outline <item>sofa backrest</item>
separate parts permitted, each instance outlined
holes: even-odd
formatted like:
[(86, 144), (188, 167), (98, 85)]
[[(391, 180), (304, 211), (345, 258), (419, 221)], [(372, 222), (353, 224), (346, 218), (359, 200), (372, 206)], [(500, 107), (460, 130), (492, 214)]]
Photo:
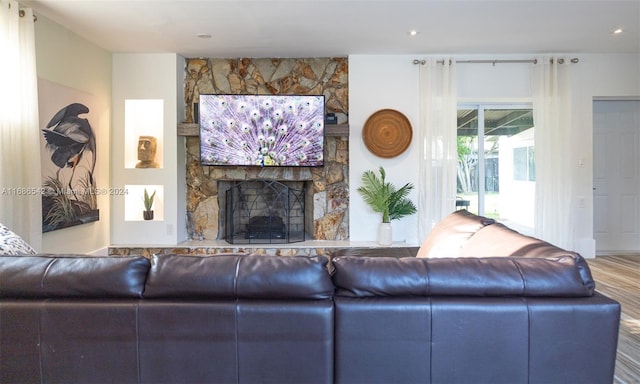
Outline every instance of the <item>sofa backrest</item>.
[(325, 256), (305, 257), (301, 256), (287, 257), (236, 253), (202, 257), (175, 255), (154, 255), (150, 260), (143, 257), (105, 257), (41, 255), (33, 256), (0, 256), (0, 298), (71, 298), (75, 297), (92, 298), (178, 298), (183, 297), (192, 299), (204, 298), (295, 299), (327, 299), (333, 297), (334, 287), (327, 269), (328, 260)]
[(328, 260), (325, 256), (308, 257), (302, 256), (283, 257), (277, 256), (240, 254), (217, 255), (205, 257), (174, 255), (153, 255), (151, 266), (144, 293), (144, 298), (167, 298), (171, 297), (206, 298), (302, 299), (327, 299), (333, 297), (334, 288), (326, 268)]
[(359, 297), (378, 296), (499, 296), (565, 297), (593, 296), (595, 285), (590, 275), (585, 279), (581, 270), (582, 257), (568, 255), (559, 257), (539, 258), (505, 257), (473, 258), (433, 258), (353, 257), (340, 257), (333, 260), (334, 271), (333, 276), (337, 296)]
[(528, 257), (539, 257), (560, 256), (576, 253), (567, 251), (542, 240), (529, 236), (524, 235), (508, 227), (501, 223), (496, 223), (483, 227), (470, 237), (461, 248), (458, 256), (465, 257), (517, 256)]
[(67, 256), (4, 256), (0, 257), (0, 298), (35, 298), (68, 297), (99, 298), (120, 297), (141, 298), (147, 275), (150, 265), (148, 260), (143, 257), (107, 257)]
[(451, 257), (458, 257), (460, 250), (469, 239), (477, 232), (486, 226), (496, 222), (492, 219), (475, 215), (465, 210), (458, 210), (450, 214), (438, 223), (432, 230), (422, 244), (419, 249), (416, 257), (420, 258)]

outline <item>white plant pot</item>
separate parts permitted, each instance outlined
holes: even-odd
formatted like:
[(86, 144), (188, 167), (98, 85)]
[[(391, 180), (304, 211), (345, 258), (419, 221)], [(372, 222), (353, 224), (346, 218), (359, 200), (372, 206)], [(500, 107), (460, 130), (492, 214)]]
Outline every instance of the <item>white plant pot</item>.
[(391, 223), (379, 223), (377, 237), (377, 241), (379, 245), (391, 245), (392, 243), (392, 228)]

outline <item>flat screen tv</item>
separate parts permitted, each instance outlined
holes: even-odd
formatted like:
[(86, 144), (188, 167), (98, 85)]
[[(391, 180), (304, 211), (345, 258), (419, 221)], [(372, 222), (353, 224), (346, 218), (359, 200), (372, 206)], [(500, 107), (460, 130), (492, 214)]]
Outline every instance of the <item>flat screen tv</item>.
[(313, 167), (322, 166), (324, 162), (324, 95), (208, 95), (199, 96), (200, 160), (203, 165), (248, 166), (270, 166)]

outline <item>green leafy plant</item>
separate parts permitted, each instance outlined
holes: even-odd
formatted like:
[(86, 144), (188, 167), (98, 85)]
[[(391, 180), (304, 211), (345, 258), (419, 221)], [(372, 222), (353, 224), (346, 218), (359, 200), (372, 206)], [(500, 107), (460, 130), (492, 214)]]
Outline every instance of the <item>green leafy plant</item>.
[(366, 171), (362, 176), (362, 186), (357, 189), (365, 201), (374, 211), (382, 214), (382, 222), (385, 223), (413, 214), (417, 212), (416, 206), (407, 196), (414, 187), (413, 183), (408, 183), (399, 189), (385, 180), (386, 173), (383, 167), (379, 167), (380, 176), (370, 170)]
[(145, 211), (150, 212), (152, 208), (156, 192), (155, 190), (151, 195), (149, 195), (147, 190), (145, 187), (144, 192), (144, 201)]

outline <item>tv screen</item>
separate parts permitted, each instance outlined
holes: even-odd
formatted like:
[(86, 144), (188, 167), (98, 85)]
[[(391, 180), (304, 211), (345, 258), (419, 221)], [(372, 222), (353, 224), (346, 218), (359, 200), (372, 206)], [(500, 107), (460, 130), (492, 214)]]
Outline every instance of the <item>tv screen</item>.
[(200, 95), (199, 102), (200, 148), (200, 159), (203, 165), (253, 166), (306, 166), (311, 167), (322, 166), (324, 162), (324, 96), (320, 95)]

